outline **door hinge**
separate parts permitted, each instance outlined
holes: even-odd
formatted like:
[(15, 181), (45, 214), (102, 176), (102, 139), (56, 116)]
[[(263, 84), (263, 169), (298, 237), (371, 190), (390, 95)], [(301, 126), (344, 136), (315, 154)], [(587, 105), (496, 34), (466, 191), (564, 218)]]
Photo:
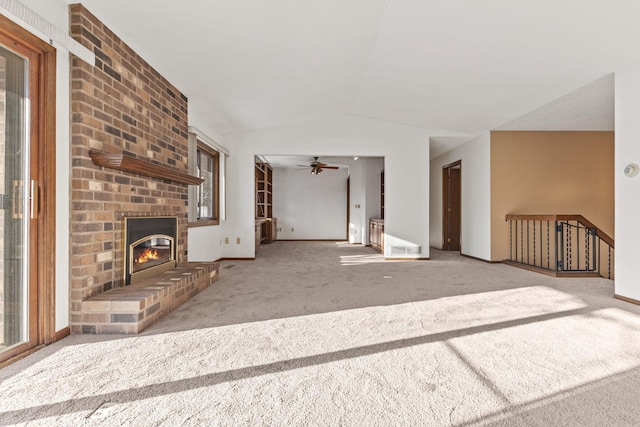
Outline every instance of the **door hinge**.
[(447, 241), (449, 243), (451, 243), (451, 238), (448, 238)]
[(4, 210), (7, 209), (10, 204), (10, 202), (9, 195), (4, 194), (0, 194), (0, 210)]
[(447, 208), (447, 212), (451, 212), (451, 208)]

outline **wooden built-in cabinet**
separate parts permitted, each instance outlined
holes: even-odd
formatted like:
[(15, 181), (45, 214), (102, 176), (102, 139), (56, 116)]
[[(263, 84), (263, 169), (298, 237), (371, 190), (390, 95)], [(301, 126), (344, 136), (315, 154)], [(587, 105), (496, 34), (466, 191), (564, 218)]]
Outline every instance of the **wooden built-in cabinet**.
[(256, 247), (273, 242), (277, 237), (277, 219), (273, 217), (273, 169), (268, 163), (260, 161), (256, 156), (255, 167), (255, 187), (256, 191), (255, 200), (255, 215), (256, 219), (255, 226), (255, 239)]
[(260, 246), (262, 244), (267, 244), (271, 243), (275, 240), (277, 240), (277, 218), (270, 218), (266, 219), (256, 219), (255, 224), (255, 240), (256, 246)]
[(369, 244), (372, 248), (381, 253), (384, 253), (384, 219), (369, 219)]

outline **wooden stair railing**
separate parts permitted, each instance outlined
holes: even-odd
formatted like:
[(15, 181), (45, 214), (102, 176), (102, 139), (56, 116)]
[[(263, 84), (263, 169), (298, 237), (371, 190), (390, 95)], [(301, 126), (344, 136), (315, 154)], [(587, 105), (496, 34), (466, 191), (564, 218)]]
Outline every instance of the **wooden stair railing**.
[(613, 274), (614, 252), (614, 240), (600, 229), (581, 215), (518, 215), (505, 215), (505, 220), (509, 222), (509, 259), (503, 260), (504, 263), (555, 276), (573, 277), (582, 276), (602, 276), (611, 279)]

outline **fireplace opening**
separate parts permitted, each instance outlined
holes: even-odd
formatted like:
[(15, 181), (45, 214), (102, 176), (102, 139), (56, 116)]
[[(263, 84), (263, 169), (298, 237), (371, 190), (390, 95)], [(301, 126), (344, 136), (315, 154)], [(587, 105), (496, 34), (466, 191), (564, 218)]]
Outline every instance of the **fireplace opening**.
[(136, 273), (144, 270), (173, 260), (171, 250), (173, 244), (172, 239), (164, 236), (150, 236), (132, 244), (131, 258), (132, 273)]
[(172, 268), (176, 266), (177, 217), (126, 217), (125, 222), (125, 285), (133, 284)]

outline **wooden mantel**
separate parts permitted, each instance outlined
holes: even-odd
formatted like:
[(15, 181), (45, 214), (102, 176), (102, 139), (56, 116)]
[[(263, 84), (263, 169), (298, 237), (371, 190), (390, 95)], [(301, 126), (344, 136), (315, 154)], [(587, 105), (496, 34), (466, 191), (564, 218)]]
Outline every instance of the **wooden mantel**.
[(152, 163), (148, 160), (136, 158), (122, 153), (110, 153), (98, 151), (90, 151), (89, 155), (95, 165), (141, 175), (154, 178), (167, 180), (182, 184), (194, 185), (198, 185), (202, 183), (204, 179), (174, 170), (168, 167)]

